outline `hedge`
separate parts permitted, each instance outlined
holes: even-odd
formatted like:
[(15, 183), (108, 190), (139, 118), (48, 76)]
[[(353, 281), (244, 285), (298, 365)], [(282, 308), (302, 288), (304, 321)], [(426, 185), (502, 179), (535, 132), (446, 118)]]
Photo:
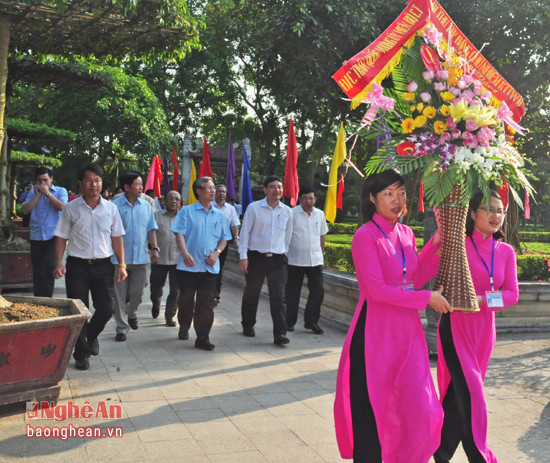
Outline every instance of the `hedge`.
[[(550, 281), (550, 266), (543, 256), (535, 255), (517, 255), (518, 275), (519, 281)], [(355, 273), (350, 245), (328, 243), (328, 241), (325, 246), (325, 255), (324, 266), (346, 272)]]
[[(525, 242), (533, 242), (550, 243), (550, 232), (540, 232), (520, 231), (519, 234), (520, 241)], [(341, 223), (334, 224), (329, 224), (329, 234), (354, 234), (358, 226), (357, 224)], [(420, 225), (410, 225), (410, 227), (413, 231), (416, 237), (423, 237), (424, 227)]]

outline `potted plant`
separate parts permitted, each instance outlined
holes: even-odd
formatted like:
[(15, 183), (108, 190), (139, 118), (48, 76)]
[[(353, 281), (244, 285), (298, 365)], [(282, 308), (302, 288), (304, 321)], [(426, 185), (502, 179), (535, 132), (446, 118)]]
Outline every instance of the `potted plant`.
[(30, 400), (57, 401), (60, 390), (59, 381), (63, 378), (78, 336), (84, 324), (92, 316), (81, 300), (70, 299), (12, 296), (4, 298), (0, 296), (0, 307), (9, 312), (14, 303), (34, 304), (58, 309), (59, 316), (34, 320), (13, 322), (0, 324), (0, 405)]

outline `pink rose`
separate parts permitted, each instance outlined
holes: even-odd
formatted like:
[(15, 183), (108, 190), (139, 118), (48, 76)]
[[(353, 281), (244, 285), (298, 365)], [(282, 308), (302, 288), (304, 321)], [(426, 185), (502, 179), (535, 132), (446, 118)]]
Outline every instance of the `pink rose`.
[(449, 77), (449, 72), (446, 70), (441, 70), (436, 72), (435, 77), (439, 80), (447, 80)]
[(440, 136), (439, 141), (440, 146), (445, 144), (451, 140), (451, 135), (449, 132), (445, 132)]
[(453, 129), (455, 129), (457, 127), (453, 117), (448, 117), (446, 123), (447, 121), (447, 127), (452, 130)]
[(431, 95), (427, 92), (422, 92), (420, 95), (420, 99), (425, 103), (427, 103), (432, 99)]
[(465, 146), (471, 149), (476, 149), (478, 146), (478, 141), (477, 137), (469, 132), (465, 132), (462, 136), (464, 141), (463, 140), (464, 146)]
[(467, 131), (472, 132), (478, 129), (478, 125), (477, 124), (474, 120), (470, 119), (468, 119), (465, 124), (466, 130), (469, 130)]
[(460, 89), (462, 90), (466, 88), (467, 86), (466, 82), (463, 80), (461, 79), (457, 81), (456, 86)]
[(456, 87), (451, 87), (447, 90), (457, 97), (459, 97), (461, 94), (461, 90)]
[(454, 139), (460, 138), (462, 134), (460, 130), (456, 128), (451, 130), (451, 138)]
[(483, 147), (488, 147), (490, 146), (490, 142), (488, 137), (486, 133), (481, 131), (476, 134), (476, 135), (479, 145)]
[(422, 73), (422, 77), (424, 78), (424, 80), (430, 81), (428, 80), (433, 80), (435, 76), (435, 73), (432, 71), (427, 70), (429, 71), (425, 71)]
[(434, 90), (439, 91), (444, 91), (446, 90), (446, 86), (444, 83), (440, 82), (436, 82), (432, 85), (434, 86)]
[(482, 92), (482, 84), (479, 80), (475, 80), (474, 83), (474, 91), (475, 95), (480, 95)]
[(467, 84), (465, 85), (470, 85), (474, 80), (474, 78), (472, 76), (468, 75), (463, 75), (462, 80)]
[(409, 83), (406, 88), (407, 92), (413, 93), (414, 92), (418, 89), (418, 84), (414, 81), (413, 81)]
[(479, 97), (487, 103), (491, 103), (490, 102), (492, 98), (492, 94), (491, 92), (487, 90), (488, 91), (483, 92), (483, 94)]

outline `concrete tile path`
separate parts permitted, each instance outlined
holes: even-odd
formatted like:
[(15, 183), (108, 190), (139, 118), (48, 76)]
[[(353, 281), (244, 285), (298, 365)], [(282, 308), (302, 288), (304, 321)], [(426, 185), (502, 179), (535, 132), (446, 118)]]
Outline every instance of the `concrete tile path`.
[[(0, 407), (0, 462), (139, 462), (150, 461), (176, 463), (294, 463), (341, 462), (334, 435), (332, 412), (336, 373), (340, 352), (346, 332), (344, 327), (321, 320), (326, 335), (315, 335), (298, 325), (295, 332), (289, 334), (290, 344), (285, 347), (274, 346), (267, 298), (261, 298), (255, 338), (246, 338), (241, 335), (240, 316), (241, 288), (226, 282), (223, 288), (221, 303), (216, 308), (211, 340), (217, 347), (212, 353), (194, 349), (194, 332), (189, 341), (177, 340), (178, 329), (164, 326), (163, 311), (157, 320), (151, 318), (148, 287), (139, 314), (139, 330), (129, 332), (127, 343), (115, 343), (115, 326), (112, 320), (100, 338), (100, 356), (90, 359), (91, 369), (83, 372), (76, 370), (72, 360), (62, 382), (61, 405), (71, 400), (81, 407), (87, 401), (122, 405), (123, 415), (120, 419), (75, 419), (56, 425), (123, 427), (123, 438), (51, 439), (26, 438), (25, 425), (53, 426), (57, 423), (49, 421), (25, 421), (24, 404)], [(501, 334), (486, 379), (486, 393), (489, 412), (489, 443), (501, 463), (550, 462), (550, 343), (547, 333)], [(57, 281), (55, 297), (64, 297), (64, 283)], [(468, 462), (460, 448), (452, 461), (458, 463)]]

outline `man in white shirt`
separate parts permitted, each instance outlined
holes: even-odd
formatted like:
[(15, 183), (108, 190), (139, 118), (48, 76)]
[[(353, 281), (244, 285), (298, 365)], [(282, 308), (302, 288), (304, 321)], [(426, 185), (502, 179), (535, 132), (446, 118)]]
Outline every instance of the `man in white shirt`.
[[(233, 205), (226, 202), (227, 187), (223, 184), (218, 184), (216, 187), (216, 191), (215, 200), (211, 202), (213, 207), (219, 210), (223, 213), (229, 224), (233, 238), (233, 245), (235, 249), (238, 249), (239, 237), (239, 230), (240, 222), (236, 210)], [(219, 304), (222, 282), (223, 269), (228, 251), (229, 245), (227, 245), (219, 256), (220, 268), (217, 285), (215, 302)]]
[(271, 315), (273, 323), (274, 343), (281, 346), (288, 343), (289, 339), (285, 336), (287, 330), (285, 316), (286, 310), (284, 293), (287, 280), (287, 256), (292, 230), (292, 216), (291, 209), (280, 201), (283, 191), (283, 185), (281, 179), (275, 176), (268, 176), (264, 182), (265, 199), (249, 204), (244, 217), (240, 235), (239, 250), (240, 257), (239, 268), (245, 273), (246, 285), (243, 295), (241, 312), (242, 316), (243, 335), (249, 337), (255, 337), (256, 313), (263, 281), (267, 276)]
[(323, 255), (325, 243), (325, 235), (329, 231), (323, 211), (314, 207), (316, 200), (315, 191), (309, 186), (301, 186), (299, 194), (300, 205), (292, 209), (293, 229), (288, 254), (288, 280), (285, 293), (287, 306), (286, 319), (288, 331), (293, 331), (297, 320), (300, 297), (304, 276), (307, 275), (309, 292), (304, 315), (305, 328), (316, 334), (324, 334), (323, 329), (319, 327), (320, 309), (324, 298), (323, 277)]
[[(99, 354), (99, 344), (97, 338), (113, 314), (114, 306), (114, 283), (113, 278), (114, 266), (110, 259), (111, 255), (115, 254), (118, 260), (116, 279), (119, 284), (127, 277), (123, 243), (124, 228), (117, 207), (109, 201), (101, 198), (103, 170), (100, 166), (90, 163), (79, 170), (78, 179), (82, 195), (65, 206), (55, 228), (55, 278), (60, 278), (65, 275), (66, 294), (68, 298), (80, 299), (89, 308), (89, 293), (91, 293), (95, 310), (91, 319), (85, 323), (77, 340), (73, 355), (77, 369), (85, 370), (89, 368), (89, 356)], [(63, 257), (68, 240), (66, 268), (63, 264)]]

